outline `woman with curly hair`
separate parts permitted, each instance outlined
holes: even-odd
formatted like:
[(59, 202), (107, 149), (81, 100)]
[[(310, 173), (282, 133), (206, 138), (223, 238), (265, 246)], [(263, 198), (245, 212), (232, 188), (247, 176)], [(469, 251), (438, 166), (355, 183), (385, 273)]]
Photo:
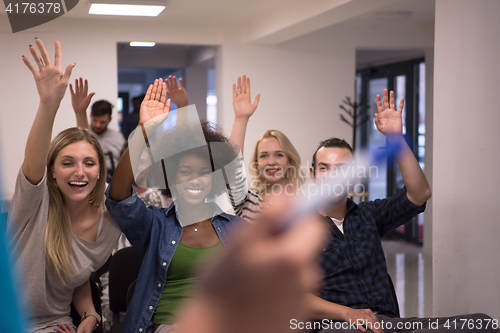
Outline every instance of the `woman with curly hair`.
[[(230, 230), (243, 221), (239, 217), (223, 213), (211, 200), (227, 190), (226, 184), (237, 176), (226, 168), (236, 157), (236, 153), (222, 133), (215, 127), (206, 122), (188, 122), (183, 125), (176, 125), (172, 130), (155, 137), (154, 132), (169, 115), (170, 101), (166, 99), (168, 89), (162, 79), (158, 79), (149, 88), (140, 109), (140, 122), (113, 176), (107, 195), (106, 205), (131, 243), (144, 257), (133, 296), (124, 321), (122, 332), (172, 332), (176, 330), (177, 315), (182, 304), (190, 295), (194, 284), (198, 279), (195, 274), (196, 266), (207, 259), (207, 255), (228, 245)], [(164, 189), (163, 194), (174, 197), (174, 203), (168, 208), (146, 207), (133, 189), (134, 174), (143, 151), (148, 155), (147, 160), (151, 162), (150, 169), (151, 177), (143, 177), (153, 182), (138, 185), (144, 187), (156, 186)]]

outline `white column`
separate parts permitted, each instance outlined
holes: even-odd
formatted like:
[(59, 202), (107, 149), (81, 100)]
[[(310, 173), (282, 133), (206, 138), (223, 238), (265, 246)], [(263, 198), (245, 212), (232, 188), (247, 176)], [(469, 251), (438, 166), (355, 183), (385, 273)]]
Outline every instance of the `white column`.
[(500, 320), (500, 170), (500, 100), (500, 1), (488, 0), (436, 0), (434, 73), (433, 188), (433, 309), (436, 316), (465, 313), (484, 312)]

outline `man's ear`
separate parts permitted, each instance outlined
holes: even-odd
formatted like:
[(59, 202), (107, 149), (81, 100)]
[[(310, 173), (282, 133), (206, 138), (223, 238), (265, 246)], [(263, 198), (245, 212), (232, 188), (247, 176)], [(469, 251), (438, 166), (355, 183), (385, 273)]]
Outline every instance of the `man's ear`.
[(313, 182), (315, 181), (315, 178), (314, 171), (313, 167), (310, 167), (309, 172), (310, 170), (310, 177)]

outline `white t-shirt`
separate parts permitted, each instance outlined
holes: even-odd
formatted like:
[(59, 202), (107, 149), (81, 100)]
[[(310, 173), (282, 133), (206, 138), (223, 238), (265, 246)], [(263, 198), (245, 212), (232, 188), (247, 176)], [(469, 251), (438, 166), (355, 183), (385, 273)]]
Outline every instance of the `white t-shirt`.
[(74, 276), (72, 280), (60, 280), (46, 264), (45, 245), (44, 237), (48, 219), (49, 199), (49, 192), (45, 177), (36, 185), (31, 184), (26, 178), (21, 168), (18, 175), (14, 195), (10, 206), (7, 226), (12, 238), (11, 244), (17, 256), (16, 265), (22, 281), (21, 288), (24, 293), (23, 301), (25, 306), (29, 311), (32, 328), (39, 328), (58, 321), (64, 323), (72, 323), (69, 315), (74, 289), (87, 281), (92, 273), (97, 270), (107, 261), (121, 234), (121, 229), (109, 214), (100, 235), (95, 242), (89, 242), (74, 234), (72, 238), (72, 253)]
[(335, 219), (335, 218), (330, 217), (330, 218), (335, 224), (342, 233), (343, 234), (344, 234), (343, 227), (343, 225), (344, 219), (340, 220)]

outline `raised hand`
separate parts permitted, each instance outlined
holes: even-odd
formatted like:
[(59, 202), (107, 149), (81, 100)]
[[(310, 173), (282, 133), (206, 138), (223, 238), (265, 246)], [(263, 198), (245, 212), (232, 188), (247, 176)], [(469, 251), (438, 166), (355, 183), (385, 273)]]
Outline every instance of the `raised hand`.
[(140, 113), (140, 124), (144, 124), (148, 121), (148, 125), (156, 127), (167, 118), (170, 110), (170, 99), (166, 100), (167, 94), (167, 87), (165, 82), (160, 78), (155, 80), (154, 84), (150, 85), (143, 101), (141, 104)]
[(88, 94), (88, 82), (85, 78), (84, 82), (81, 76), (79, 79), (75, 79), (75, 87), (74, 91), (71, 83), (69, 84), (73, 109), (76, 114), (84, 113), (87, 109), (90, 104), (92, 97), (96, 94), (93, 92)]
[(383, 97), (383, 104), (379, 93), (376, 97), (378, 113), (379, 114), (375, 113), (375, 123), (379, 131), (386, 136), (398, 135), (402, 135), (402, 114), (404, 103), (404, 98), (402, 98), (398, 107), (397, 112), (396, 110), (394, 96), (394, 91), (390, 91), (390, 101), (388, 95), (388, 90), (384, 88)]
[(179, 109), (188, 105), (188, 98), (187, 93), (184, 87), (182, 78), (179, 79), (179, 85), (175, 76), (170, 76), (165, 81), (167, 88), (167, 96)]
[(39, 50), (40, 54), (39, 56), (34, 46), (30, 45), (29, 49), (38, 67), (38, 71), (27, 58), (23, 56), (23, 61), (33, 74), (36, 84), (41, 103), (52, 106), (58, 107), (64, 95), (69, 82), (70, 76), (75, 63), (68, 65), (64, 73), (63, 73), (61, 65), (62, 59), (61, 47), (59, 41), (55, 41), (55, 60), (53, 66), (50, 60), (47, 52), (41, 40), (36, 38), (35, 42)]
[(244, 118), (248, 119), (255, 111), (258, 105), (261, 95), (259, 94), (256, 96), (253, 104), (251, 100), (250, 85), (250, 79), (244, 75), (242, 78), (238, 76), (237, 84), (233, 84), (233, 106), (235, 114), (235, 118)]

